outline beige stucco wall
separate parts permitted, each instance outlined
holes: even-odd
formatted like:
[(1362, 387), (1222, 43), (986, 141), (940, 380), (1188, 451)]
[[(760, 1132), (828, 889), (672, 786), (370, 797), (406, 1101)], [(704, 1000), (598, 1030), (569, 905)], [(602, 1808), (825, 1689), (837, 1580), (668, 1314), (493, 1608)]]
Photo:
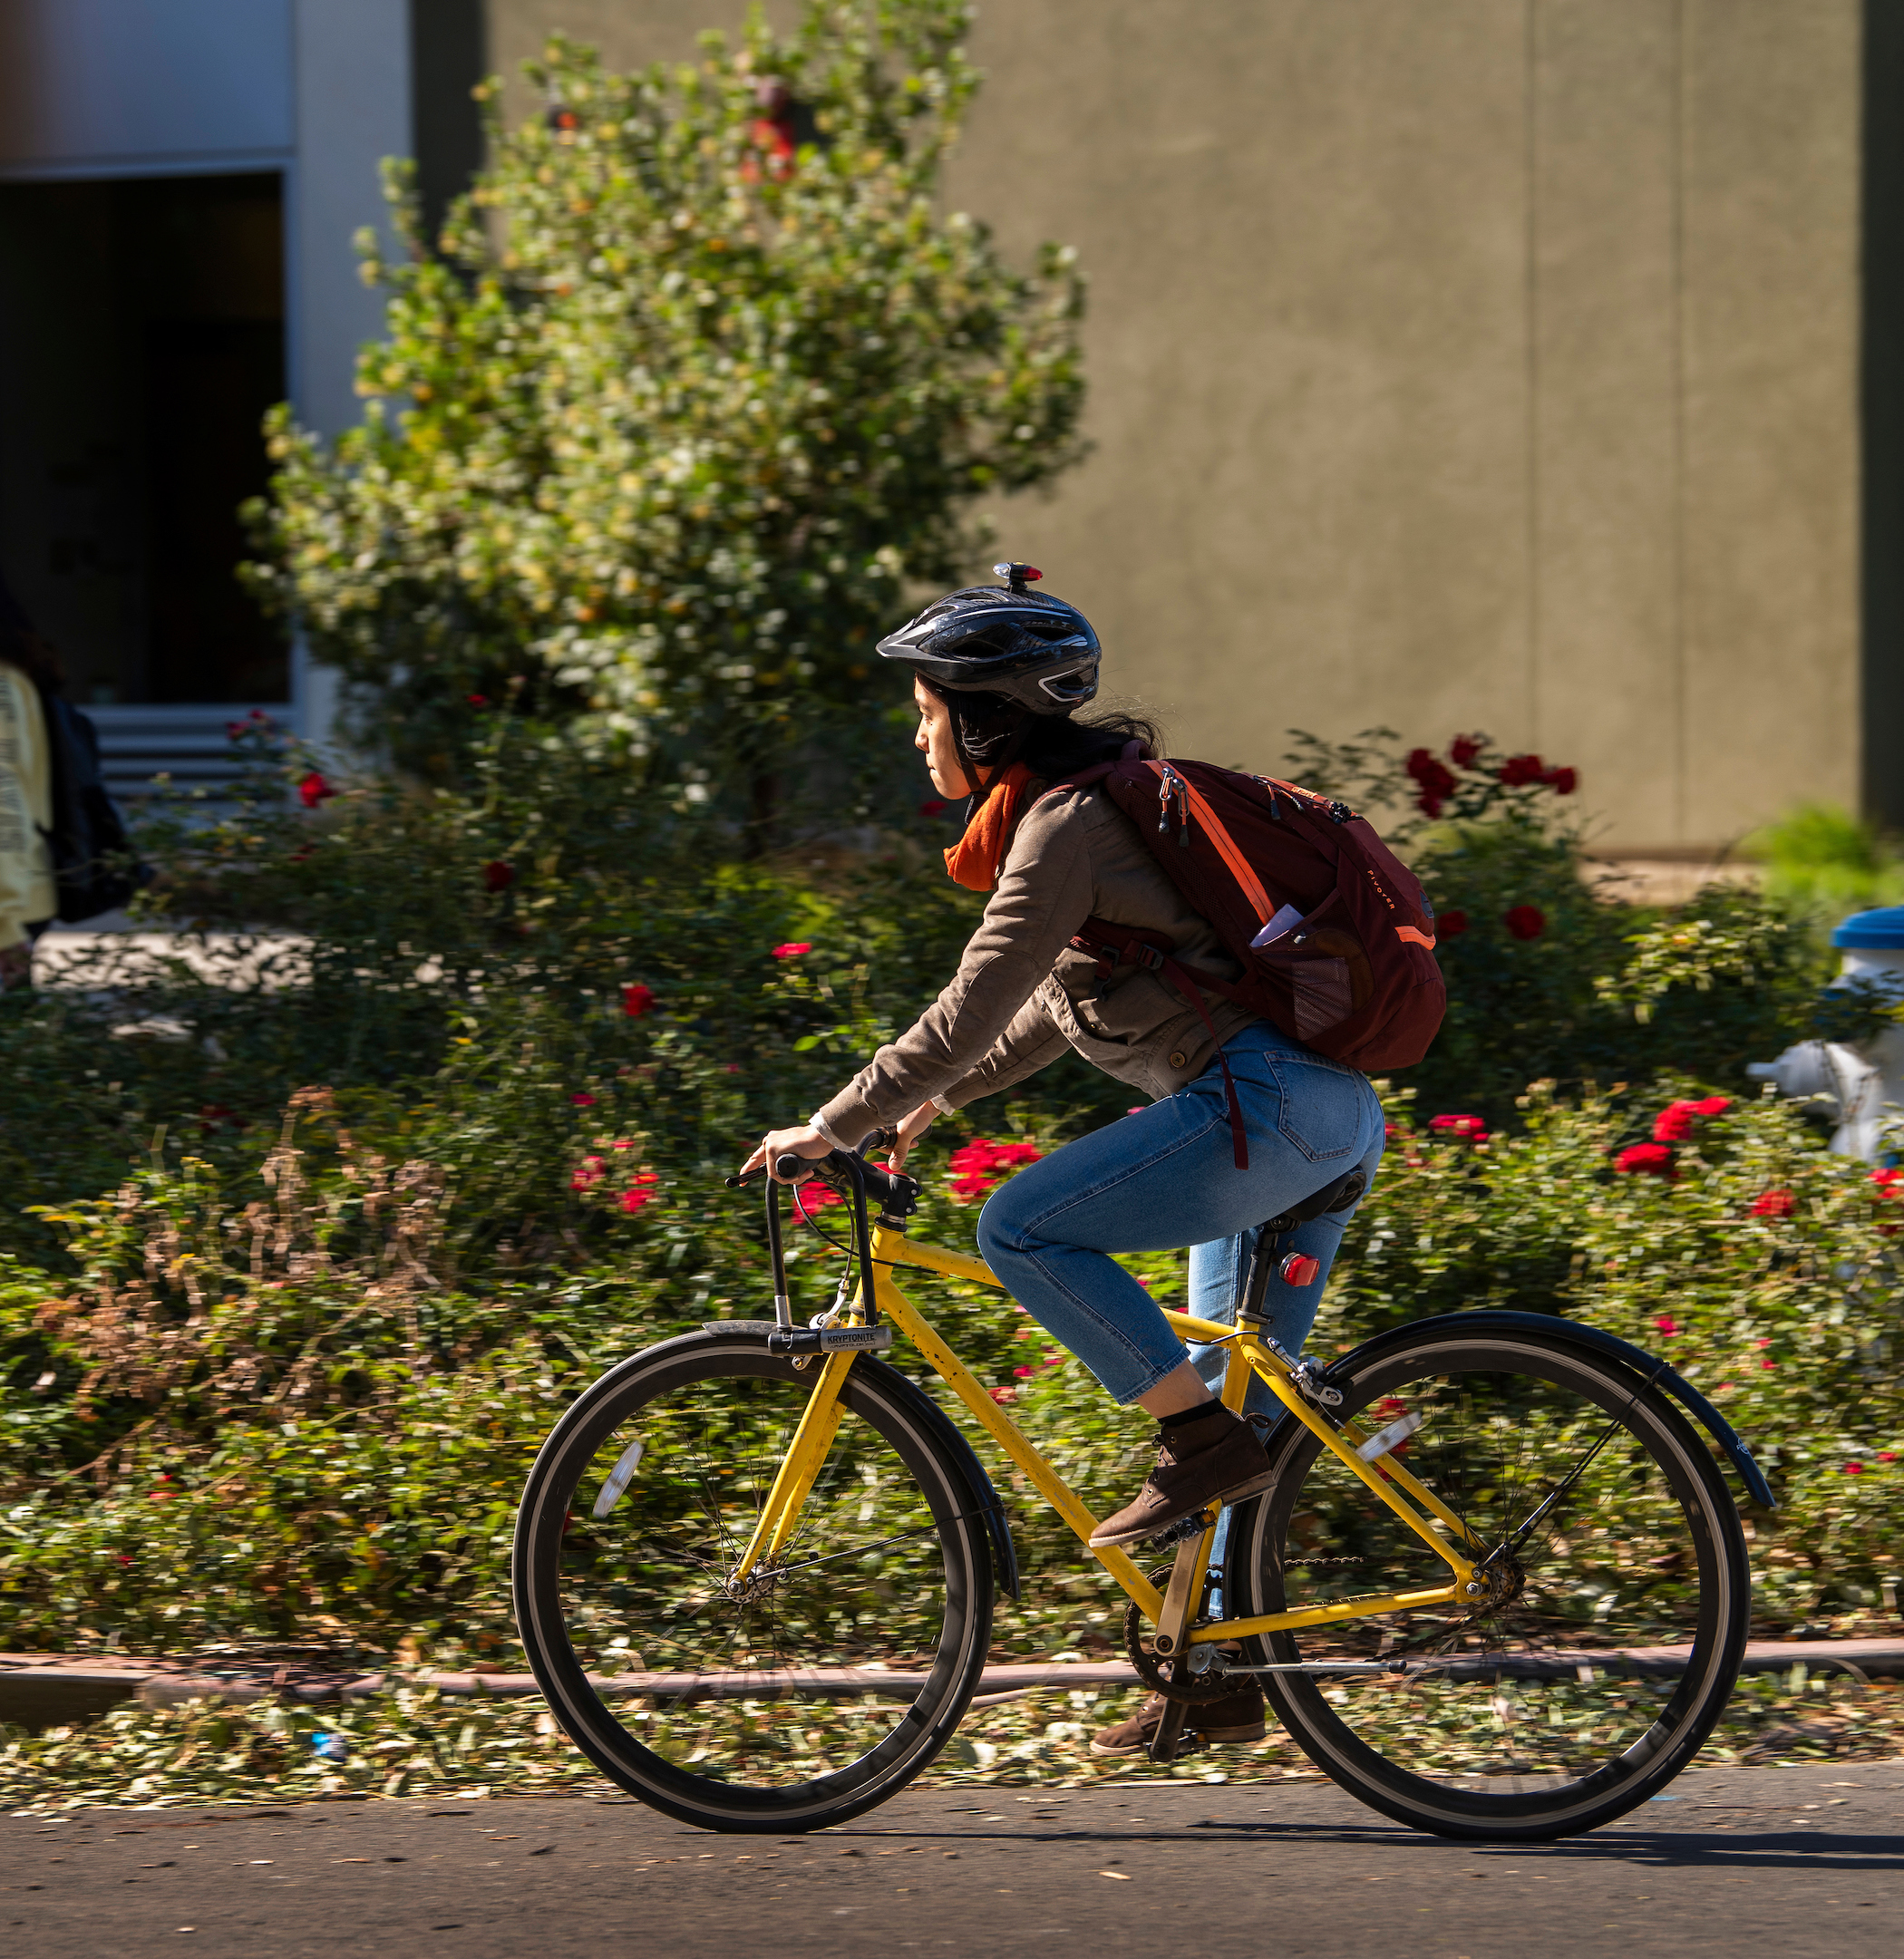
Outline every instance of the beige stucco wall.
[[(1100, 624), (1118, 682), (1167, 712), (1180, 751), (1273, 764), (1291, 724), (1337, 736), (1381, 722), (1430, 743), (1474, 726), (1577, 765), (1609, 848), (1717, 847), (1802, 795), (1859, 800), (1856, 378), (1859, 37), (1857, 0), (993, 0), (973, 43), (988, 79), (947, 191), (1019, 252), (1049, 237), (1077, 245), (1093, 286), (1088, 344), (1094, 457), (1052, 495), (1004, 508), (1005, 540)], [(624, 62), (690, 53), (692, 30), (734, 10), (707, 0), (491, 0), (491, 60), (509, 67), (561, 24)]]

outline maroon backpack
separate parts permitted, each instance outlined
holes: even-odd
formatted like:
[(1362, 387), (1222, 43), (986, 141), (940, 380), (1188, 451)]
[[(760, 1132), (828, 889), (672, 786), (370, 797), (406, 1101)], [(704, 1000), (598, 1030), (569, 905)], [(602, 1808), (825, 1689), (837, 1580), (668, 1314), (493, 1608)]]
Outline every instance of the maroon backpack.
[[(1205, 988), (1243, 1005), (1324, 1056), (1370, 1072), (1404, 1068), (1422, 1060), (1438, 1030), (1446, 1004), (1445, 985), (1436, 958), (1433, 922), (1418, 882), (1381, 841), (1371, 825), (1343, 804), (1288, 783), (1195, 761), (1160, 761), (1132, 742), (1120, 761), (1087, 770), (1057, 786), (1101, 786), (1136, 825), (1161, 865), (1195, 911), (1210, 923), (1244, 973), (1233, 983), (1179, 963), (1169, 938), (1092, 916), (1073, 944), (1098, 958), (1104, 972), (1123, 958), (1147, 966), (1173, 982), (1214, 1032), (1203, 997)], [(1239, 1104), (1224, 1062), (1236, 1162), (1247, 1169), (1248, 1156)]]

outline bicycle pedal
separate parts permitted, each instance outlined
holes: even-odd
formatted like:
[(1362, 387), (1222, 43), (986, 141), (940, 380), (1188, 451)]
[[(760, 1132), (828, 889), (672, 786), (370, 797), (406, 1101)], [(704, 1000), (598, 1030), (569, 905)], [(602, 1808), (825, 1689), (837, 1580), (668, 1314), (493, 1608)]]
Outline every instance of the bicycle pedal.
[(1161, 1548), (1167, 1548), (1200, 1536), (1209, 1526), (1211, 1518), (1208, 1510), (1196, 1512), (1179, 1519), (1145, 1541), (1148, 1546)]

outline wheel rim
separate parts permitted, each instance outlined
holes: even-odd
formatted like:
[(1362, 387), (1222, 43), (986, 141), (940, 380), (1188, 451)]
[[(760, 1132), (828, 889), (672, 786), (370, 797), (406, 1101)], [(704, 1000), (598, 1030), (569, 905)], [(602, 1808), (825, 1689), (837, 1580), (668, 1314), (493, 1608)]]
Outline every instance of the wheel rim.
[(908, 1776), (937, 1750), (963, 1703), (959, 1683), (970, 1670), (967, 1565), (974, 1526), (918, 1432), (855, 1372), (843, 1396), (840, 1428), (787, 1546), (738, 1582), (734, 1574), (812, 1389), (813, 1377), (758, 1352), (694, 1357), (607, 1403), (568, 1438), (539, 1498), (532, 1604), (545, 1687), (568, 1731), (602, 1768), (645, 1794), (729, 1815), (759, 1809), (782, 1817)]
[[(1723, 1700), (1737, 1606), (1712, 1511), (1712, 1476), (1688, 1450), (1689, 1433), (1631, 1401), (1635, 1385), (1581, 1363), (1534, 1351), (1480, 1346), (1400, 1353), (1365, 1370), (1346, 1393), (1344, 1410), (1372, 1430), (1418, 1421), (1395, 1452), (1491, 1548), (1509, 1543), (1569, 1469), (1584, 1464), (1569, 1495), (1488, 1576), (1489, 1594), (1475, 1606), (1438, 1605), (1256, 1641), (1255, 1663), (1319, 1668), (1328, 1663), (1386, 1663), (1393, 1671), (1266, 1674), (1265, 1686), (1326, 1768), (1409, 1802), (1475, 1819), (1579, 1811), (1602, 1806), (1696, 1747)], [(1304, 1434), (1261, 1513), (1252, 1548), (1257, 1610), (1274, 1611), (1445, 1584), (1449, 1569), (1315, 1438)]]

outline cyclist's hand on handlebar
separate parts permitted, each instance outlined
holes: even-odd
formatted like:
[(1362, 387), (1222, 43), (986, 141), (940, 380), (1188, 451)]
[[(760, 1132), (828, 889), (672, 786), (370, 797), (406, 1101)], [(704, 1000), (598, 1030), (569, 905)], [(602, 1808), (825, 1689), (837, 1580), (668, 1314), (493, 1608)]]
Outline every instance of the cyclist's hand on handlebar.
[[(742, 1166), (739, 1175), (744, 1177), (788, 1154), (811, 1160), (825, 1159), (833, 1147), (810, 1125), (803, 1124), (770, 1132)], [(775, 1179), (782, 1181), (793, 1181), (798, 1179)]]
[(897, 1138), (889, 1154), (888, 1168), (896, 1174), (901, 1170), (910, 1149), (930, 1125), (938, 1111), (932, 1102), (928, 1101), (919, 1106), (903, 1120), (897, 1133)]

